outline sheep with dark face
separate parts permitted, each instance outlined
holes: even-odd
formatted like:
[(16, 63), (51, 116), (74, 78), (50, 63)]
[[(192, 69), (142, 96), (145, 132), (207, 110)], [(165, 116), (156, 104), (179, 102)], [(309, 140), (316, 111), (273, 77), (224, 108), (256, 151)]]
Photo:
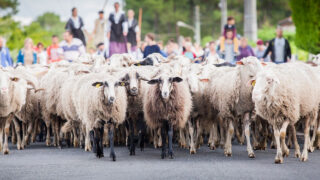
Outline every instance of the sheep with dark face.
[(120, 82), (117, 77), (106, 73), (94, 73), (82, 76), (76, 83), (72, 94), (75, 104), (75, 108), (78, 115), (83, 125), (85, 125), (86, 129), (85, 149), (90, 151), (90, 138), (93, 143), (93, 147), (94, 151), (99, 158), (104, 156), (103, 153), (102, 138), (104, 131), (104, 124), (108, 124), (108, 129), (111, 151), (110, 156), (114, 162), (116, 160), (116, 156), (114, 151), (113, 138), (114, 134), (113, 134), (115, 126), (124, 122), (126, 113), (127, 105), (127, 97), (125, 91), (125, 82)]
[(148, 126), (153, 129), (161, 127), (162, 148), (161, 159), (165, 158), (166, 154), (166, 139), (168, 134), (169, 149), (168, 153), (171, 158), (173, 158), (172, 140), (173, 134), (173, 127), (184, 128), (189, 117), (191, 111), (192, 105), (192, 101), (191, 94), (188, 87), (188, 84), (179, 77), (166, 72), (164, 72), (157, 76), (158, 77), (147, 82), (152, 86), (147, 87), (146, 91), (144, 95), (143, 104), (144, 115)]

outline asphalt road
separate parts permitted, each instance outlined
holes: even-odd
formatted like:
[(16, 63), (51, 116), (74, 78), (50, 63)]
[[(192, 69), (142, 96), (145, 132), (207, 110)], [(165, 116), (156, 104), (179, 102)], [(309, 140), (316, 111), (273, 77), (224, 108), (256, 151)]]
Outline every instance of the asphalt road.
[(109, 152), (109, 148), (104, 148), (105, 157), (101, 159), (97, 159), (92, 152), (86, 152), (82, 149), (74, 148), (66, 148), (61, 150), (54, 147), (47, 147), (42, 143), (36, 143), (29, 146), (24, 150), (18, 151), (14, 146), (10, 145), (10, 155), (4, 155), (0, 154), (0, 179), (57, 179), (102, 179), (113, 180), (128, 179), (132, 180), (137, 179), (141, 180), (168, 179), (238, 179), (306, 179), (308, 180), (320, 178), (320, 151), (318, 150), (309, 154), (309, 161), (304, 163), (295, 158), (293, 154), (294, 150), (290, 149), (290, 156), (284, 159), (284, 164), (274, 164), (275, 150), (268, 149), (265, 151), (255, 151), (256, 159), (250, 159), (247, 157), (246, 146), (234, 145), (232, 157), (225, 157), (222, 149), (211, 151), (205, 146), (201, 147), (196, 155), (190, 155), (187, 150), (174, 146), (175, 155), (175, 159), (160, 160), (160, 149), (146, 148), (144, 152), (136, 151), (136, 156), (129, 156), (128, 148), (122, 147), (116, 147), (117, 162), (112, 162), (108, 156)]

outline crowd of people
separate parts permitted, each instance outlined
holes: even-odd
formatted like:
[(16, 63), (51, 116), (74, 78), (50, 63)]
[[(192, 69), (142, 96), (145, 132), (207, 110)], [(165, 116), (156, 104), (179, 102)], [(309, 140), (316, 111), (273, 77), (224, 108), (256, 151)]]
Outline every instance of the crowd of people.
[[(17, 64), (27, 65), (39, 63), (44, 65), (62, 60), (76, 61), (79, 56), (85, 53), (95, 54), (103, 56), (107, 59), (114, 54), (128, 53), (137, 59), (142, 59), (153, 53), (159, 53), (165, 57), (173, 55), (183, 55), (189, 58), (196, 63), (201, 63), (207, 58), (217, 58), (224, 59), (226, 63), (234, 64), (242, 58), (250, 56), (255, 56), (262, 61), (271, 61), (275, 63), (282, 63), (290, 61), (291, 57), (291, 51), (290, 46), (287, 40), (282, 37), (282, 28), (277, 28), (275, 38), (268, 42), (263, 42), (261, 39), (256, 42), (256, 48), (254, 49), (249, 45), (247, 39), (238, 35), (235, 25), (235, 20), (232, 16), (228, 18), (221, 37), (216, 41), (212, 41), (208, 43), (202, 48), (200, 44), (194, 43), (190, 37), (183, 38), (181, 42), (177, 42), (173, 39), (169, 39), (165, 46), (162, 41), (156, 41), (156, 36), (152, 33), (146, 33), (143, 42), (140, 38), (140, 29), (133, 10), (128, 10), (126, 15), (120, 8), (120, 4), (116, 2), (114, 5), (114, 12), (111, 13), (106, 21), (103, 10), (98, 12), (98, 17), (94, 23), (94, 28), (93, 32), (90, 36), (93, 40), (94, 48), (87, 47), (86, 34), (90, 34), (84, 30), (84, 23), (82, 19), (78, 14), (77, 8), (72, 8), (72, 15), (66, 24), (62, 42), (57, 35), (52, 35), (52, 44), (45, 48), (43, 43), (39, 42), (35, 45), (31, 38), (26, 38), (23, 47), (19, 52), (17, 58)], [(0, 37), (0, 58), (1, 66), (5, 67), (14, 65), (9, 49), (5, 47), (4, 37)], [(105, 42), (109, 42), (107, 48)]]

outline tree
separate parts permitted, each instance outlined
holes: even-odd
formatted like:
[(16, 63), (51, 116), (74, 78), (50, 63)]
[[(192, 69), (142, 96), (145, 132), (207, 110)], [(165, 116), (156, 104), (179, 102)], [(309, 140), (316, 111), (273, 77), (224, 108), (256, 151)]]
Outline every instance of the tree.
[(19, 6), (18, 0), (0, 0), (0, 10), (2, 11), (9, 10), (6, 14), (5, 16), (12, 15), (12, 14), (16, 14), (18, 12), (17, 10), (18, 4)]
[(298, 47), (311, 53), (316, 54), (320, 53), (320, 20), (319, 22), (320, 16), (320, 1), (318, 0), (306, 0), (302, 1), (298, 0), (290, 0), (290, 5), (292, 9), (292, 18), (296, 27), (296, 33), (295, 42)]
[(37, 16), (36, 22), (38, 22), (43, 29), (51, 33), (56, 35), (61, 36), (64, 31), (64, 27), (65, 23), (61, 21), (59, 15), (57, 15), (51, 12), (47, 12), (42, 15), (38, 17)]

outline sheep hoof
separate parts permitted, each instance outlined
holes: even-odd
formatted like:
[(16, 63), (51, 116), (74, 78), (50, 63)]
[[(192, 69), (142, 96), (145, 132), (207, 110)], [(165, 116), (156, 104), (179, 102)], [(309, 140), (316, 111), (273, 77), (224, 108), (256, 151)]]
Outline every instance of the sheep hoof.
[(299, 159), (303, 162), (305, 162), (309, 159), (306, 157), (301, 157), (301, 159)]
[(210, 150), (215, 150), (217, 148), (214, 146), (210, 146)]
[(196, 154), (195, 150), (190, 150), (190, 154)]
[(308, 149), (308, 152), (312, 152), (310, 153), (314, 152), (314, 148), (315, 149), (311, 144)]
[(9, 153), (9, 149), (5, 149), (4, 151), (3, 149), (3, 154), (6, 155), (10, 154)]
[(172, 159), (174, 159), (174, 155), (173, 152), (169, 152), (168, 155), (169, 153), (169, 158)]
[(232, 153), (231, 152), (227, 150), (227, 151), (224, 152), (225, 156), (227, 157), (231, 157), (232, 155)]
[(296, 151), (295, 153), (295, 157), (298, 158), (300, 158), (301, 155), (300, 151)]
[(248, 154), (249, 158), (255, 158), (255, 154), (253, 152)]
[(283, 159), (275, 159), (275, 164), (282, 164), (283, 163)]
[(284, 150), (282, 154), (284, 158), (285, 157), (288, 157), (290, 153), (288, 148), (287, 150), (286, 148), (286, 150)]
[(290, 149), (293, 147), (291, 146), (293, 145), (289, 144), (286, 146)]
[(79, 142), (75, 140), (73, 144), (74, 147), (79, 147)]

